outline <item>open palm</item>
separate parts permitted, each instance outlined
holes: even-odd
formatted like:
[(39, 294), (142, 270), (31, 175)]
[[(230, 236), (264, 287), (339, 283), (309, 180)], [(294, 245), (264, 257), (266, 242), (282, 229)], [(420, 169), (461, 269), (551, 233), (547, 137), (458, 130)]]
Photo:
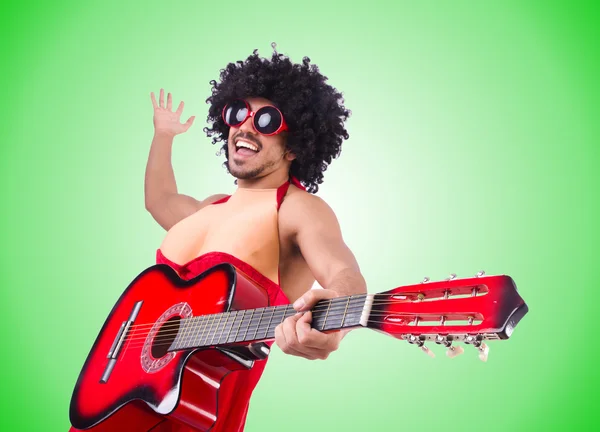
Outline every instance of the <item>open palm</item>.
[(154, 126), (156, 132), (165, 133), (172, 135), (175, 135), (186, 132), (194, 122), (195, 116), (191, 116), (185, 123), (181, 123), (180, 119), (184, 106), (184, 102), (181, 101), (176, 111), (172, 112), (172, 98), (171, 93), (168, 92), (166, 106), (164, 100), (164, 90), (160, 89), (159, 102), (158, 104), (156, 100), (155, 94), (151, 91), (151, 98), (154, 109)]

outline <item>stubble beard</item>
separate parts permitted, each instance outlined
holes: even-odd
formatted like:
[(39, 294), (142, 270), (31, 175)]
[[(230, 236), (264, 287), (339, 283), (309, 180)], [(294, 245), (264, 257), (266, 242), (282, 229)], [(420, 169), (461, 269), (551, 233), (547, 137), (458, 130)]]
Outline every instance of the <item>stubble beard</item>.
[(231, 164), (230, 160), (226, 160), (226, 165), (228, 172), (234, 177), (238, 179), (245, 180), (257, 178), (259, 176), (269, 168), (273, 167), (275, 165), (275, 161), (270, 161), (255, 168), (247, 170), (244, 170), (242, 166)]

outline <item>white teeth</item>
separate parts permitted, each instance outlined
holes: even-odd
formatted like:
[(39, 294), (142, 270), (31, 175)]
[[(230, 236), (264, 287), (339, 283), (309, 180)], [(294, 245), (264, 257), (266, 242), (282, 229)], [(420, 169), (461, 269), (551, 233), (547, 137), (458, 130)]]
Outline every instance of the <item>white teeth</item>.
[(242, 140), (240, 140), (236, 142), (236, 148), (238, 148), (242, 147), (250, 149), (256, 152), (258, 151), (258, 148), (254, 145)]

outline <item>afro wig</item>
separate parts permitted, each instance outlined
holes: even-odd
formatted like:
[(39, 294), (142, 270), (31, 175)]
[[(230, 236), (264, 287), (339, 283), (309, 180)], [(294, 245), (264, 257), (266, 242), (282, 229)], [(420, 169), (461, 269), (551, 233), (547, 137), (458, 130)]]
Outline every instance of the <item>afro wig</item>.
[(205, 101), (210, 105), (207, 120), (213, 127), (203, 129), (215, 144), (220, 141), (224, 142), (221, 148), (228, 160), (227, 142), (229, 129), (221, 117), (222, 110), (227, 103), (238, 98), (261, 97), (272, 101), (283, 113), (289, 128), (286, 143), (287, 149), (296, 156), (290, 167), (290, 175), (295, 177), (312, 193), (317, 193), (319, 184), (323, 183), (323, 174), (332, 160), (340, 155), (342, 142), (349, 137), (344, 125), (351, 112), (344, 107), (342, 94), (325, 82), (329, 79), (320, 73), (318, 67), (310, 62), (308, 57), (303, 58), (302, 64), (293, 64), (288, 57), (274, 51), (270, 60), (260, 57), (255, 49), (246, 60), (228, 64), (226, 68), (220, 71), (220, 82), (211, 79), (212, 95)]

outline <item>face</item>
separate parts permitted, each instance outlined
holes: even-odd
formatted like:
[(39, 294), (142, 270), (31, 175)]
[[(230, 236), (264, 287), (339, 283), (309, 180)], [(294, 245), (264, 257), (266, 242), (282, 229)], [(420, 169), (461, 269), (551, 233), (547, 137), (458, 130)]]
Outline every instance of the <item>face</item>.
[[(287, 132), (283, 132), (275, 135), (269, 136), (262, 135), (255, 130), (252, 122), (254, 118), (250, 117), (239, 127), (230, 127), (228, 139), (228, 159), (227, 164), (229, 172), (238, 179), (256, 179), (280, 170), (289, 170), (291, 162), (294, 158), (285, 148)], [(263, 98), (245, 98), (253, 113), (265, 105), (276, 105), (272, 102)]]

